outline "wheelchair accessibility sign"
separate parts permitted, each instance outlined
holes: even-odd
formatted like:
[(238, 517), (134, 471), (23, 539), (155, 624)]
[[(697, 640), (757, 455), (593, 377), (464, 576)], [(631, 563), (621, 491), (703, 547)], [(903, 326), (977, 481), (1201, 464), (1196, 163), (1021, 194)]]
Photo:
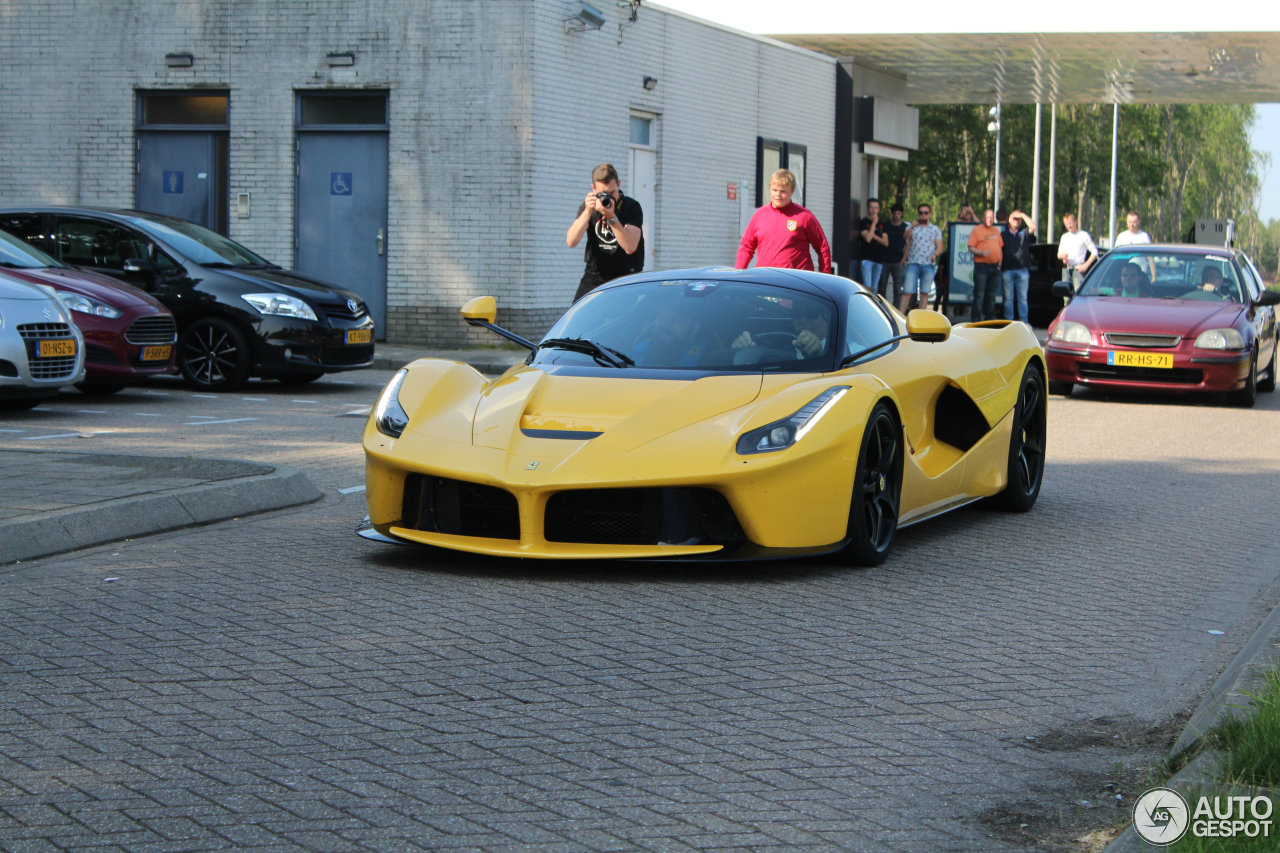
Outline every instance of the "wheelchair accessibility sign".
[(348, 196), (352, 195), (352, 172), (331, 172), (330, 194), (334, 196)]

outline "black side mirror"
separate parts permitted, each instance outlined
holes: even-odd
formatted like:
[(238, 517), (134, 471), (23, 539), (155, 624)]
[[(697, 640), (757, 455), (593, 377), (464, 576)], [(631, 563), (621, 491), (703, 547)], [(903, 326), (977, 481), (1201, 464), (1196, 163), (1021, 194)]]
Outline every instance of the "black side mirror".
[(137, 258), (130, 258), (123, 261), (122, 270), (127, 280), (135, 282), (139, 280), (149, 285), (154, 283), (156, 278), (156, 268), (149, 260)]
[(1068, 280), (1062, 280), (1054, 283), (1052, 287), (1052, 293), (1057, 296), (1068, 298), (1072, 297), (1075, 293), (1073, 283)]
[(1262, 292), (1258, 299), (1253, 301), (1252, 306), (1257, 307), (1269, 306), (1273, 305), (1280, 304), (1280, 291), (1268, 289)]

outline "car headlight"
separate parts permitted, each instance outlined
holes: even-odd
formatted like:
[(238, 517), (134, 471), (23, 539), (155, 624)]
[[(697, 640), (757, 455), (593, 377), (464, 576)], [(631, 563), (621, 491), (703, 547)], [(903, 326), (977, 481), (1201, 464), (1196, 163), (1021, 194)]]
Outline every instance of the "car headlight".
[(1232, 349), (1244, 349), (1246, 345), (1243, 335), (1237, 330), (1233, 328), (1220, 328), (1205, 331), (1198, 335), (1194, 343), (1194, 348), (1223, 350)]
[(309, 304), (298, 298), (278, 293), (266, 293), (262, 294), (248, 294), (241, 297), (262, 314), (293, 317), (314, 321), (318, 318)]
[(123, 312), (107, 303), (76, 293), (61, 291), (57, 291), (56, 295), (62, 303), (69, 311), (82, 313), (93, 316), (117, 319), (121, 317)]
[(392, 438), (399, 438), (408, 424), (409, 417), (398, 401), (399, 390), (408, 374), (408, 370), (401, 368), (384, 389), (373, 411), (374, 422), (378, 431)]
[(738, 439), (736, 449), (739, 454), (745, 455), (783, 450), (799, 441), (836, 402), (849, 390), (849, 386), (836, 386), (826, 390), (789, 417), (745, 433)]
[(1051, 336), (1051, 340), (1067, 343), (1088, 344), (1092, 343), (1092, 336), (1087, 326), (1079, 323), (1068, 321), (1064, 321), (1059, 323)]

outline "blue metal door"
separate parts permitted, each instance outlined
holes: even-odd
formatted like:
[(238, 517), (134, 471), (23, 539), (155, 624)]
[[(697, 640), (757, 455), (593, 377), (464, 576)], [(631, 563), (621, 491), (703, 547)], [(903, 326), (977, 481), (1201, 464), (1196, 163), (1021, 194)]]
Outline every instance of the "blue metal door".
[(296, 269), (357, 293), (365, 300), (374, 319), (378, 339), (386, 339), (386, 258), (388, 191), (388, 138), (384, 132), (300, 132), (298, 139), (298, 160)]
[(136, 203), (141, 210), (187, 219), (217, 231), (214, 189), (217, 184), (217, 164), (214, 134), (207, 132), (142, 132), (138, 133), (138, 169), (136, 193)]

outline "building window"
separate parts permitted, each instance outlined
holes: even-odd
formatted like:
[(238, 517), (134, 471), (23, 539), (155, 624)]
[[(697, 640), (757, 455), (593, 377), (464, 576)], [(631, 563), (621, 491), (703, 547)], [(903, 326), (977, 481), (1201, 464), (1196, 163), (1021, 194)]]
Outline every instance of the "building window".
[(651, 147), (652, 118), (638, 115), (630, 115), (630, 144), (646, 147)]
[(806, 177), (807, 147), (799, 144), (757, 137), (758, 180), (756, 190), (756, 207), (763, 206), (768, 200), (768, 191), (770, 176), (780, 168), (787, 168), (796, 175), (796, 187), (793, 199), (794, 203), (804, 206), (806, 195)]

